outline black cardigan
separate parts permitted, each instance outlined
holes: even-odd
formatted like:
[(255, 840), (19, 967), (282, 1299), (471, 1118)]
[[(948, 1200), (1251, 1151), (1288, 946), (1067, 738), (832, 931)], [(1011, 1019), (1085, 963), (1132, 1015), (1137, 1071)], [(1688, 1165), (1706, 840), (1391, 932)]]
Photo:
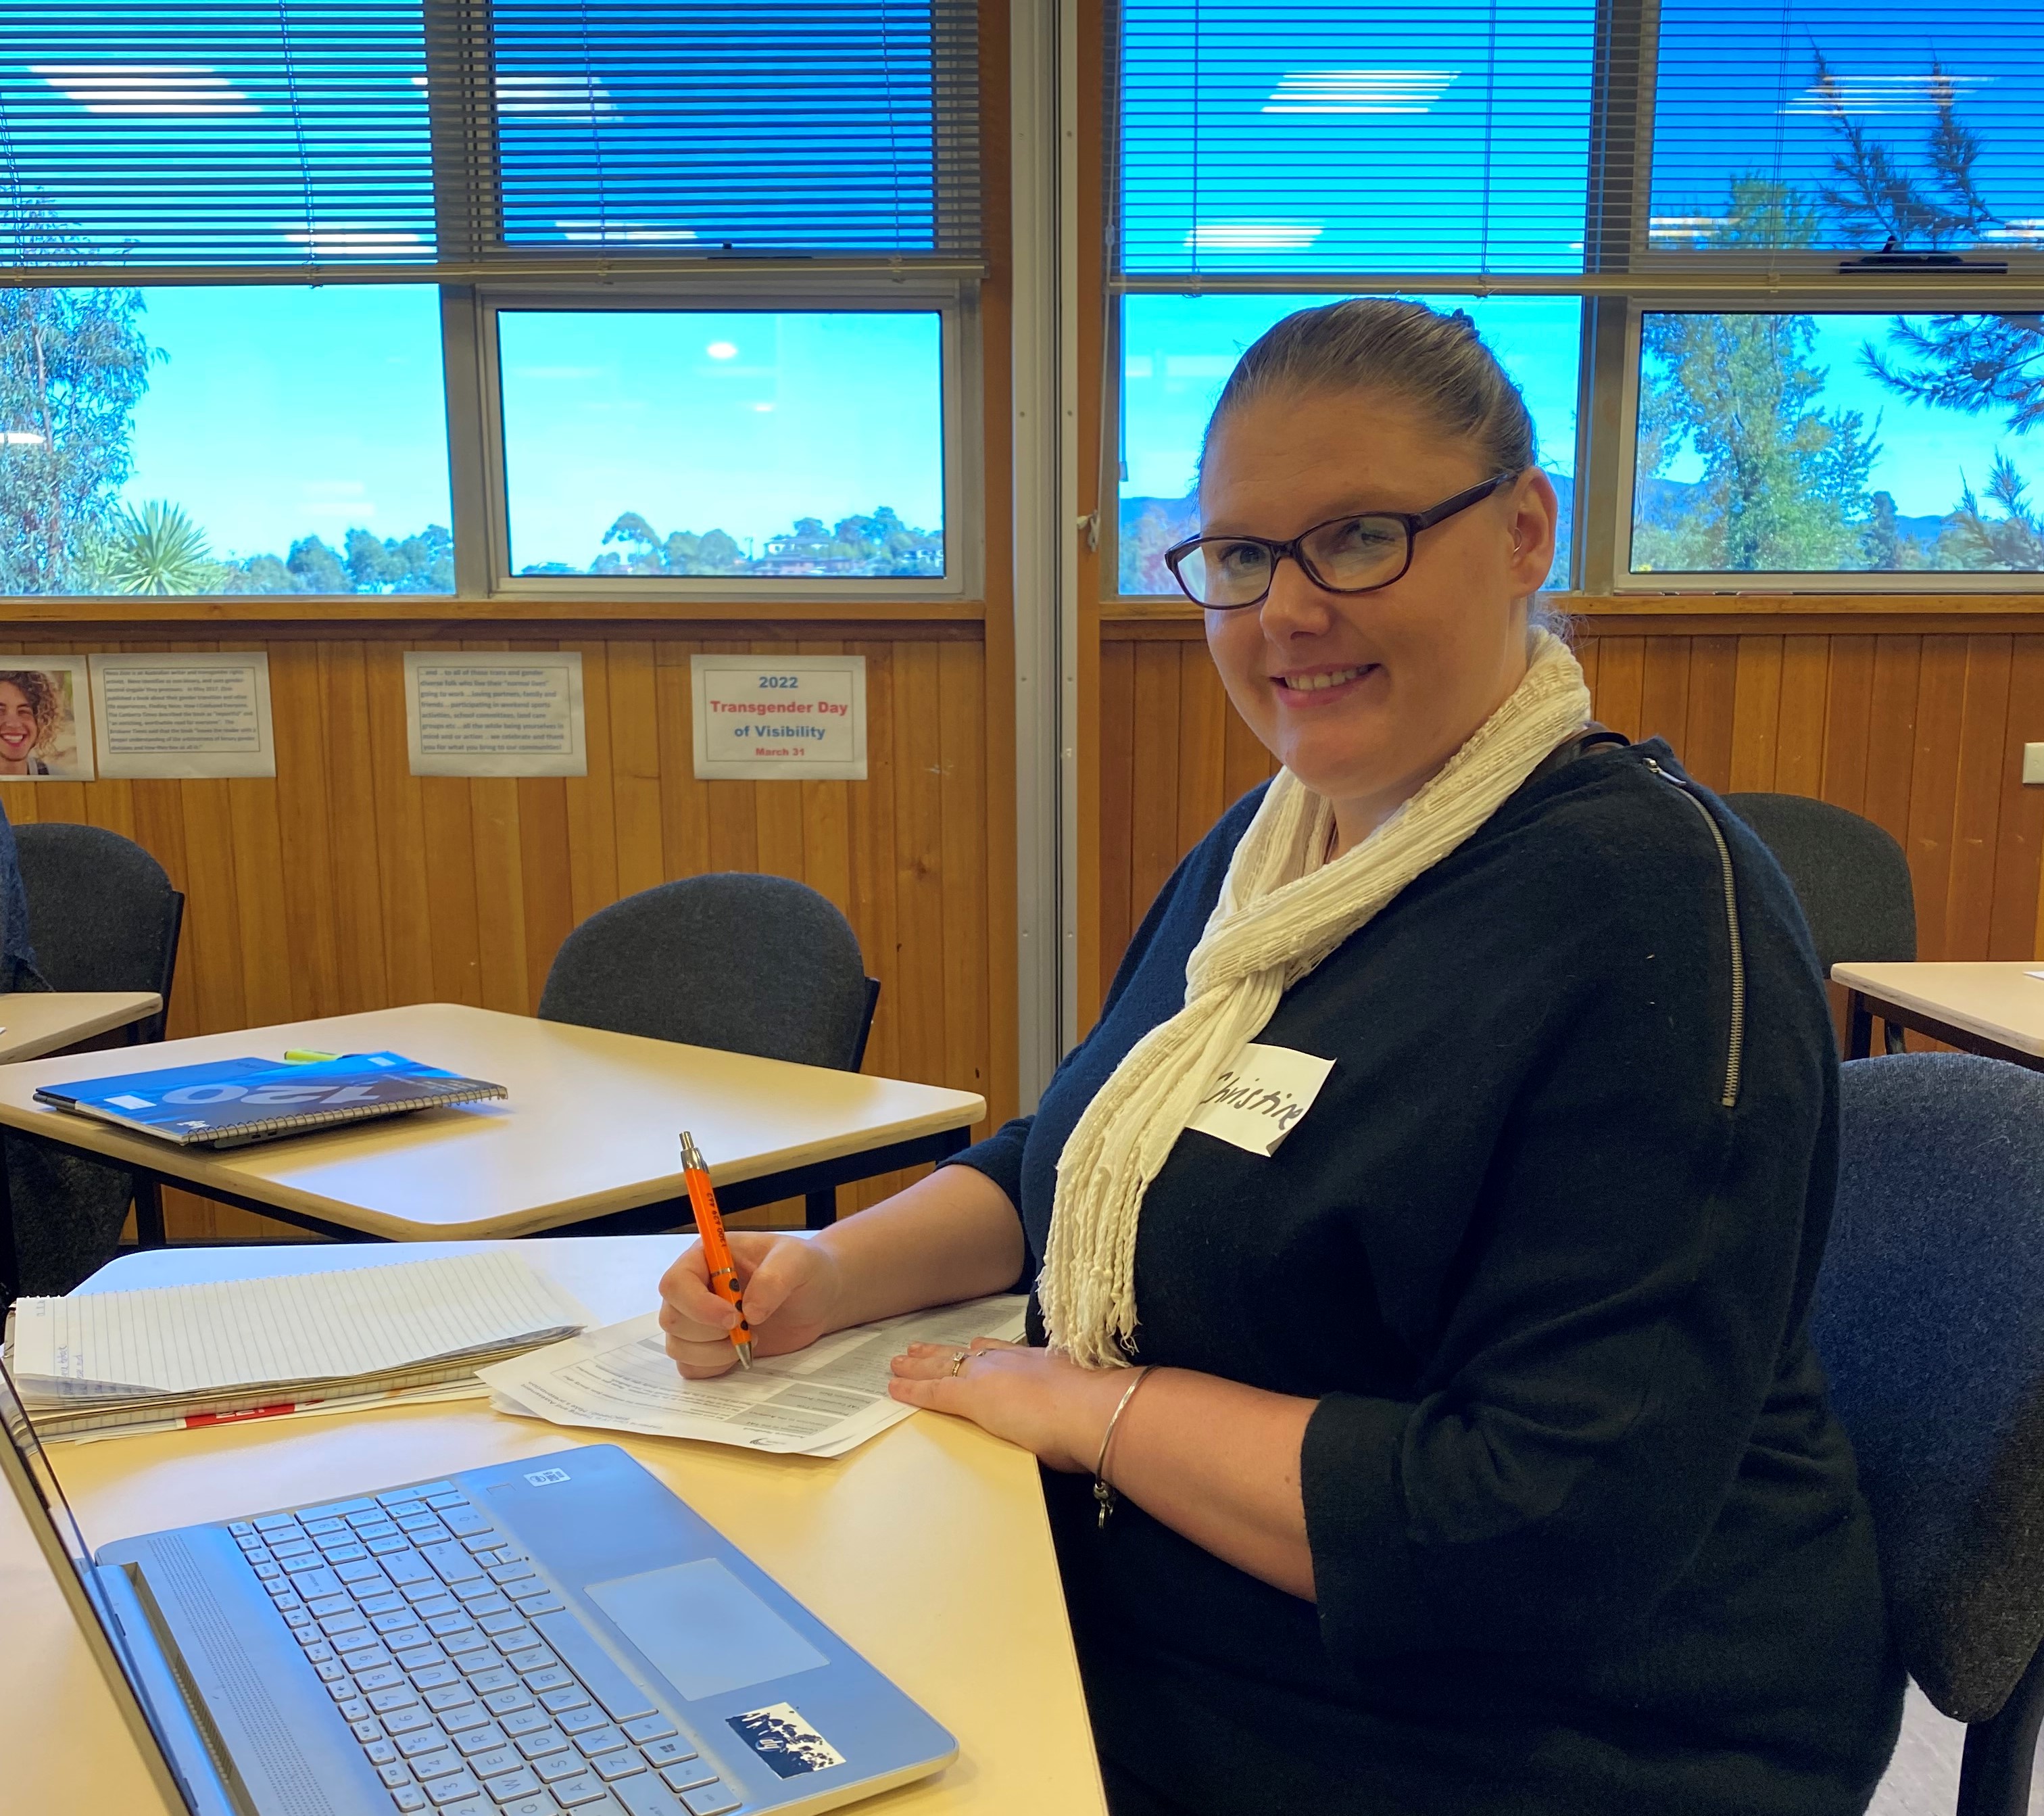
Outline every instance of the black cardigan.
[[(1100, 1532), (1085, 1476), (1045, 1477), (1102, 1763), (1118, 1810), (1549, 1813), (1549, 1816), (1829, 1816), (1862, 1809), (1893, 1744), (1902, 1681), (1888, 1648), (1869, 1517), (1806, 1330), (1836, 1171), (1836, 1057), (1825, 999), (1794, 897), (1765, 850), (1655, 743), (1593, 752), (1529, 781), (1468, 843), (1423, 876), (1285, 996), (1259, 1040), (1335, 1061), (1316, 1103), (1269, 1160), (1189, 1131), (1146, 1195), (1136, 1256), (1139, 1357), (1316, 1400), (1301, 1463), (1318, 1607), (1260, 1583), (1124, 1504)], [(1262, 791), (1237, 803), (1178, 868), (1138, 930), (1096, 1029), (1062, 1066), (1037, 1111), (958, 1157), (1000, 1183), (1019, 1207), (1034, 1269), (1043, 1254), (1057, 1157), (1079, 1114), (1126, 1051), (1182, 1002), (1184, 968)]]

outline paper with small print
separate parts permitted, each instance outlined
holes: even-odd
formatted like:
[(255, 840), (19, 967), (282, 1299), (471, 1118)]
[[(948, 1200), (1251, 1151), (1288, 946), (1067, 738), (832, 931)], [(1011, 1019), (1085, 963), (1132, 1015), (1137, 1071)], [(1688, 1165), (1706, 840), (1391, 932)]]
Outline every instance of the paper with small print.
[(699, 1440), (775, 1454), (840, 1456), (908, 1417), (915, 1409), (889, 1397), (889, 1360), (912, 1341), (964, 1345), (979, 1335), (1016, 1341), (1023, 1335), (1024, 1298), (1009, 1294), (908, 1314), (840, 1332), (798, 1352), (767, 1358), (712, 1380), (684, 1380), (666, 1352), (656, 1312), (602, 1328), (479, 1371), (498, 1410), (559, 1424)]
[(1248, 1042), (1212, 1082), (1186, 1127), (1219, 1138), (1252, 1153), (1270, 1157), (1312, 1106), (1333, 1067), (1333, 1061), (1279, 1046)]

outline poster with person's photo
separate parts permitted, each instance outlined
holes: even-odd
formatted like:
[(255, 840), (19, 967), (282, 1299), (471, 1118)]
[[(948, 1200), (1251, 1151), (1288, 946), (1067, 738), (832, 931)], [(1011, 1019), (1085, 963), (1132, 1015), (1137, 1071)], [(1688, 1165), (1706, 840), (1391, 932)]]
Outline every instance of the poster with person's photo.
[(94, 778), (90, 694), (87, 677), (87, 659), (83, 656), (0, 656), (0, 779), (87, 781)]

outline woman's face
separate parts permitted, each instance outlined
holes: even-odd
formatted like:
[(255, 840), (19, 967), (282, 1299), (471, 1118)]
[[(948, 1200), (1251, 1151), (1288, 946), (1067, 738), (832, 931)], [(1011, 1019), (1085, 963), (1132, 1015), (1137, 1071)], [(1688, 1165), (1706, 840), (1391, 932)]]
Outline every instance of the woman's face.
[[(1533, 469), (1469, 510), (1418, 534), (1406, 575), (1381, 591), (1346, 596), (1319, 588), (1290, 558), (1281, 562), (1262, 607), (1205, 614), (1207, 641), (1231, 701), (1261, 741), (1308, 787), (1335, 802), (1340, 849), (1358, 842), (1439, 769), (1516, 687), (1527, 667), (1526, 600), (1543, 583), (1552, 559), (1558, 504), (1550, 483)], [(1264, 398), (1229, 414), (1212, 435), (1199, 493), (1204, 533), (1291, 539), (1310, 527), (1352, 512), (1421, 512), (1492, 476), (1476, 449), (1448, 440), (1400, 402), (1348, 392)]]
[(0, 683), (0, 774), (25, 774), (29, 759), (37, 741), (38, 730), (33, 706), (22, 691), (13, 683)]

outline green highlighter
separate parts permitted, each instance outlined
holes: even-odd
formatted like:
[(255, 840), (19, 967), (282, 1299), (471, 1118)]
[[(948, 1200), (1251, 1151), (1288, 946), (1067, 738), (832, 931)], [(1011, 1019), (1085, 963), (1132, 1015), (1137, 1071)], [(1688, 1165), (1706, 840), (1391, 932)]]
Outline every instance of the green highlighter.
[(334, 1060), (342, 1056), (336, 1053), (309, 1049), (287, 1049), (282, 1057), (286, 1063), (318, 1063)]

